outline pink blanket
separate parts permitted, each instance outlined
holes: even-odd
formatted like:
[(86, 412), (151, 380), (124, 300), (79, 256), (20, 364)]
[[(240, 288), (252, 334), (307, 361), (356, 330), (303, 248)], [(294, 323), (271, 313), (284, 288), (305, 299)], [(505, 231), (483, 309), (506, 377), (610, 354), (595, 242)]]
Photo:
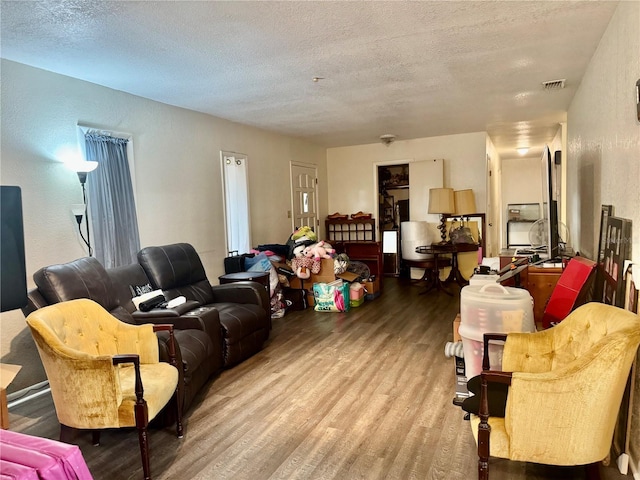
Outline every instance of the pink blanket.
[(5, 430), (0, 430), (0, 479), (39, 480), (92, 480), (92, 477), (78, 447), (56, 441)]

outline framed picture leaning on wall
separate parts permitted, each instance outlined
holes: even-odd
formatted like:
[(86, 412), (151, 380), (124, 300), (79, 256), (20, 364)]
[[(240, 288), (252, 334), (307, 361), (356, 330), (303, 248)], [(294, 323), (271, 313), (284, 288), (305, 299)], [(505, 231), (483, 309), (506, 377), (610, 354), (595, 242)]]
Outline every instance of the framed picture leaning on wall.
[(625, 282), (624, 271), (625, 261), (630, 259), (631, 253), (631, 238), (632, 232), (631, 228), (632, 224), (631, 220), (610, 216), (607, 221), (603, 258), (603, 275), (604, 281), (602, 295), (600, 299), (605, 303), (620, 307), (624, 307), (625, 301)]

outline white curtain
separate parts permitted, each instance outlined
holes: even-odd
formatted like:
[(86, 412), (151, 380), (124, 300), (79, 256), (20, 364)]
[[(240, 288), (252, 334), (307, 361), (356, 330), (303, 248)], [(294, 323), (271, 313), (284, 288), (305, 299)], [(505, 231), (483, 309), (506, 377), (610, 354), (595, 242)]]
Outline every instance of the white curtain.
[(86, 155), (87, 160), (96, 160), (99, 164), (98, 168), (89, 174), (87, 179), (90, 219), (93, 233), (92, 244), (95, 256), (105, 268), (111, 268), (135, 262), (140, 246), (137, 218), (127, 152), (127, 139), (89, 132), (85, 135)]
[(251, 247), (249, 223), (249, 203), (247, 173), (247, 159), (246, 155), (223, 152), (222, 158), (224, 181), (225, 207), (227, 242), (227, 247), (229, 252), (247, 253)]

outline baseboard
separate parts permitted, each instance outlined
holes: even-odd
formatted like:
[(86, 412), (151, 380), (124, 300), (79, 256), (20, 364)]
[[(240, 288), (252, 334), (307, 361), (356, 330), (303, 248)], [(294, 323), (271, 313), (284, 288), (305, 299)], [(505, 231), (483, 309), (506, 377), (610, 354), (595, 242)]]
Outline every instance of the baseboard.
[(43, 381), (7, 395), (8, 405), (8, 409), (14, 407), (32, 400), (51, 391), (48, 381)]
[(640, 460), (638, 460), (630, 456), (629, 457), (629, 466), (631, 471), (633, 475), (634, 480), (640, 480)]
[(626, 453), (622, 453), (617, 459), (616, 461), (619, 471), (622, 475), (627, 475), (628, 471), (629, 461), (629, 457)]

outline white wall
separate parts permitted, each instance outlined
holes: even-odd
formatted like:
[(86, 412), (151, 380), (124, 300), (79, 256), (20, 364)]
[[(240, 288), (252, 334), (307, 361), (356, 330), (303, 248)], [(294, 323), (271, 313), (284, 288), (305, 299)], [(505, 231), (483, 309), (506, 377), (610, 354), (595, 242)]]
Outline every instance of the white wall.
[[(293, 160), (318, 164), (321, 219), (327, 215), (326, 198), (327, 181), (325, 149), (311, 144), (180, 108), (174, 107), (49, 72), (3, 60), (1, 66), (1, 99), (2, 115), (0, 180), (3, 185), (19, 185), (22, 189), (28, 282), (32, 286), (31, 275), (42, 266), (69, 261), (86, 255), (70, 210), (72, 204), (82, 203), (81, 191), (77, 176), (63, 165), (60, 150), (66, 147), (77, 149), (76, 123), (80, 123), (132, 134), (134, 146), (136, 199), (142, 246), (182, 242), (192, 243), (201, 256), (209, 277), (214, 284), (223, 270), (225, 247), (219, 151), (224, 150), (248, 154), (252, 240), (254, 245), (265, 243), (285, 243), (291, 232), (291, 220), (286, 216), (291, 207), (290, 198), (289, 162)], [(21, 312), (2, 313), (1, 362), (26, 365), (11, 389), (33, 384), (34, 368), (29, 360), (37, 356)]]
[[(470, 188), (474, 190), (478, 209), (483, 212), (486, 205), (486, 180), (485, 173), (486, 135), (485, 131), (467, 134), (432, 137), (401, 141), (397, 141), (388, 146), (378, 143), (327, 149), (327, 172), (329, 180), (328, 212), (353, 213), (360, 211), (376, 213), (378, 206), (374, 204), (376, 189), (373, 164), (381, 162), (405, 163), (409, 161), (444, 159), (444, 186), (453, 188), (457, 190)], [(414, 179), (410, 178), (411, 188), (414, 188)]]
[[(640, 35), (638, 29), (640, 22), (640, 2), (620, 2), (618, 7), (591, 61), (568, 111), (567, 197), (569, 227), (577, 243), (574, 247), (590, 258), (595, 258), (597, 247), (601, 204), (614, 205), (614, 215), (633, 220), (632, 259), (640, 263), (640, 124), (637, 119), (635, 85), (640, 76)], [(640, 478), (640, 369), (636, 369), (635, 400), (632, 406), (631, 443), (630, 449), (632, 466), (635, 470), (635, 478)]]
[(601, 204), (614, 205), (614, 215), (633, 220), (633, 240), (632, 251), (635, 262), (640, 260), (640, 125), (637, 120), (635, 90), (635, 83), (640, 77), (640, 35), (637, 30), (640, 23), (640, 2), (621, 2), (592, 59), (568, 111), (568, 168), (567, 189), (569, 193), (568, 204), (568, 218), (573, 238), (578, 242), (576, 248), (592, 259), (596, 254)]

